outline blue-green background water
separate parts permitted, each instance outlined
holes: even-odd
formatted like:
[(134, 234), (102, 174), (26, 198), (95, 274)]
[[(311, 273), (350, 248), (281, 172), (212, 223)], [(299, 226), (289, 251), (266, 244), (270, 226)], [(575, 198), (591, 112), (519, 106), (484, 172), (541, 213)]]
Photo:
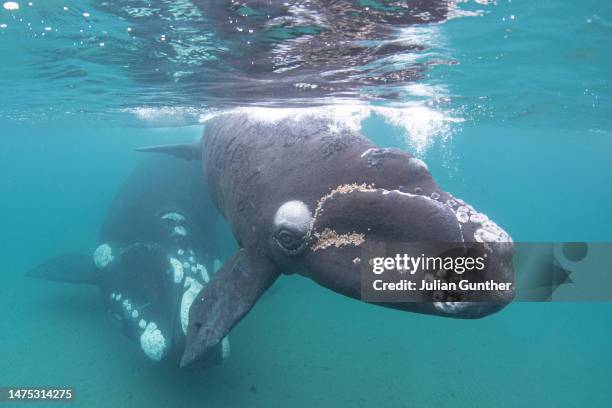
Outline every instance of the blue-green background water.
[[(282, 277), (232, 333), (232, 356), (226, 364), (198, 374), (152, 363), (108, 319), (95, 289), (28, 280), (22, 273), (48, 257), (70, 250), (86, 252), (95, 247), (97, 232), (115, 192), (141, 157), (131, 150), (140, 145), (190, 140), (203, 131), (190, 105), (164, 88), (140, 86), (122, 65), (93, 47), (72, 55), (61, 38), (28, 37), (13, 14), (0, 10), (0, 52), (0, 168), (1, 260), (0, 307), (0, 386), (74, 386), (77, 391), (77, 406), (251, 406), (255, 407), (292, 406), (533, 406), (606, 407), (612, 403), (612, 305), (608, 303), (517, 303), (484, 320), (462, 321), (415, 315), (375, 307), (338, 296), (301, 277)], [(485, 6), (482, 16), (457, 18), (436, 27), (444, 40), (440, 51), (460, 63), (434, 67), (420, 83), (446, 88), (443, 99), (426, 97), (423, 105), (464, 120), (443, 128), (427, 127), (428, 146), (418, 151), (442, 187), (487, 213), (518, 241), (610, 241), (612, 237), (612, 117), (611, 63), (612, 5), (603, 1), (552, 1), (532, 2), (514, 1)], [(362, 131), (379, 143), (415, 150), (406, 128), (389, 126), (379, 116), (366, 119)], [(124, 24), (106, 15), (96, 16), (95, 36), (111, 31), (104, 47), (113, 47), (113, 27)], [(156, 119), (134, 115), (132, 109), (151, 105)], [(61, 75), (67, 61), (87, 74), (72, 76)], [(58, 18), (60, 31), (75, 27)], [(482, 5), (467, 3), (466, 9), (480, 9)], [(56, 67), (56, 76), (40, 69)], [(62, 4), (49, 1), (48, 9)]]

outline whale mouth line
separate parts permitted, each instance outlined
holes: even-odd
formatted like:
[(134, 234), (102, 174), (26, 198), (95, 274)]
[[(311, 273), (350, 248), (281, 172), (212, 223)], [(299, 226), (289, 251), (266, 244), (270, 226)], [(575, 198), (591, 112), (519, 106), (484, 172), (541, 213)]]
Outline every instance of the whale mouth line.
[(274, 240), (277, 245), (277, 247), (281, 250), (286, 254), (290, 256), (297, 255), (303, 252), (309, 244), (310, 240), (310, 235), (307, 235), (305, 239), (303, 241), (297, 248), (291, 249), (286, 247), (281, 243), (279, 239), (274, 236), (273, 237)]
[(469, 319), (478, 318), (494, 313), (502, 309), (506, 304), (506, 302), (500, 301), (441, 301), (432, 303), (433, 307), (443, 316), (450, 316)]

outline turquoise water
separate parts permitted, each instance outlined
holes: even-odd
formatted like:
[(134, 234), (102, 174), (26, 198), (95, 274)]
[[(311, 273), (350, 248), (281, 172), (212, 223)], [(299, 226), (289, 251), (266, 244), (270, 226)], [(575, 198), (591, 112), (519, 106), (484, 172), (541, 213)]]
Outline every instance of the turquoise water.
[[(392, 311), (343, 298), (299, 276), (282, 277), (231, 334), (232, 355), (225, 364), (199, 373), (151, 362), (114, 327), (94, 288), (28, 280), (22, 273), (49, 257), (67, 251), (91, 252), (106, 211), (117, 189), (142, 157), (132, 149), (144, 145), (191, 140), (202, 132), (201, 116), (209, 108), (204, 97), (194, 98), (179, 81), (143, 77), (148, 72), (179, 69), (162, 56), (135, 66), (134, 60), (148, 55), (145, 34), (131, 41), (126, 27), (140, 27), (100, 6), (49, 1), (29, 8), (24, 1), (18, 14), (0, 9), (0, 56), (0, 135), (0, 188), (2, 283), (0, 287), (0, 386), (75, 386), (78, 406), (169, 406), (390, 406), (479, 407), (504, 406), (608, 407), (612, 401), (612, 305), (608, 303), (515, 303), (498, 314), (476, 321), (460, 321)], [(460, 10), (482, 11), (473, 16), (465, 14), (415, 33), (432, 47), (416, 56), (419, 61), (446, 59), (459, 63), (432, 65), (404, 97), (413, 109), (386, 116), (376, 113), (364, 120), (362, 131), (381, 145), (401, 147), (422, 156), (440, 185), (490, 215), (518, 241), (610, 241), (612, 236), (612, 184), (607, 180), (612, 171), (612, 71), (611, 67), (612, 5), (599, 1), (511, 1), (462, 3)], [(90, 12), (92, 22), (82, 23), (82, 12)], [(79, 37), (80, 28), (92, 30)]]

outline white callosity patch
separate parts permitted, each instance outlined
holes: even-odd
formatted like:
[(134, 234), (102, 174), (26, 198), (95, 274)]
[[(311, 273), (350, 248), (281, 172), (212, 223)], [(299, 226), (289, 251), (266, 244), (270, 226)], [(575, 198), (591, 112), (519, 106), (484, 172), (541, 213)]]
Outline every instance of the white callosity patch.
[(137, 319), (139, 316), (139, 312), (136, 310), (132, 310), (131, 315), (131, 316), (133, 319)]
[(96, 249), (93, 256), (94, 262), (98, 268), (102, 269), (109, 265), (114, 259), (112, 248), (107, 244), (100, 244)]
[(456, 217), (459, 222), (464, 223), (468, 222), (470, 218), (470, 211), (467, 206), (461, 206), (457, 208), (456, 213)]
[(221, 343), (222, 351), (222, 360), (223, 360), (227, 359), (230, 355), (230, 344), (228, 336), (224, 337)]
[(170, 271), (173, 275), (173, 279), (175, 283), (179, 283), (182, 281), (184, 274), (184, 270), (183, 266), (181, 262), (175, 258), (171, 258), (169, 259), (170, 267)]
[(144, 330), (145, 329), (147, 324), (145, 320), (144, 319), (140, 319), (139, 323), (138, 321), (138, 326), (142, 329)]
[[(356, 232), (348, 234), (338, 234), (334, 231), (327, 228), (321, 232), (313, 231), (314, 227), (314, 223), (317, 218), (324, 210), (325, 203), (338, 195), (353, 193), (378, 194), (387, 195), (391, 194), (424, 200), (433, 206), (445, 211), (450, 211), (445, 205), (436, 199), (440, 197), (438, 193), (432, 193), (432, 197), (416, 194), (407, 193), (399, 190), (389, 190), (381, 188), (377, 188), (372, 184), (361, 183), (363, 184), (352, 183), (340, 185), (319, 199), (317, 203), (310, 227), (310, 232), (319, 240), (313, 247), (314, 250), (327, 248), (333, 246), (337, 247), (348, 244), (359, 246), (365, 241), (365, 234)], [(362, 157), (370, 154), (370, 149), (362, 154)]]
[(123, 303), (122, 301), (122, 306), (126, 311), (126, 312), (130, 313), (131, 312), (133, 308), (131, 302), (130, 303), (129, 299), (124, 299)]
[(280, 206), (275, 215), (274, 220), (274, 225), (278, 227), (281, 226), (290, 226), (305, 234), (309, 231), (312, 220), (312, 215), (306, 204), (301, 201), (293, 200), (294, 201), (289, 201)]
[(168, 220), (176, 222), (182, 222), (186, 220), (184, 216), (180, 214), (175, 212), (170, 212), (172, 213), (167, 213), (162, 216), (161, 219), (164, 220)]
[(485, 220), (487, 221), (482, 222), (482, 227), (476, 230), (474, 237), (476, 241), (481, 242), (493, 242), (502, 243), (513, 242), (511, 237), (501, 228), (497, 224), (490, 220)]
[(184, 236), (188, 235), (187, 234), (187, 229), (184, 227), (179, 225), (174, 227), (173, 232), (175, 235)]
[(167, 343), (165, 338), (154, 322), (148, 323), (140, 337), (140, 345), (145, 354), (151, 359), (155, 361), (160, 361), (164, 355), (167, 348)]
[(184, 334), (186, 334), (187, 329), (189, 321), (189, 311), (192, 304), (195, 299), (203, 288), (202, 284), (196, 280), (188, 276), (185, 280), (185, 286), (187, 289), (184, 293), (181, 302), (180, 312), (180, 316), (181, 326)]
[(477, 242), (484, 243), (492, 242), (501, 243), (513, 243), (512, 239), (508, 233), (488, 218), (485, 214), (477, 212), (472, 206), (468, 205), (460, 199), (450, 199), (446, 201), (446, 205), (451, 208), (458, 206), (455, 210), (455, 215), (460, 224), (471, 223), (479, 225), (479, 226), (474, 233), (474, 238)]
[(463, 310), (470, 305), (470, 302), (434, 302), (434, 307), (438, 310), (444, 313), (453, 314), (459, 313)]
[(376, 148), (368, 148), (367, 150), (362, 153), (360, 157), (363, 158), (369, 155), (374, 151), (378, 149)]
[(206, 283), (207, 283), (210, 281), (210, 277), (208, 272), (205, 266), (201, 264), (198, 264), (197, 266), (197, 270), (200, 272), (202, 280)]

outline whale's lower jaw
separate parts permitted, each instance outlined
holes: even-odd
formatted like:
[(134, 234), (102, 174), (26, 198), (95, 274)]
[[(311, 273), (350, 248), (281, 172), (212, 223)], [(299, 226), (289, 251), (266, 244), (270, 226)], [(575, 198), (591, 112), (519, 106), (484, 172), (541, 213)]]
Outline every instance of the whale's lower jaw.
[(501, 310), (509, 303), (507, 302), (434, 302), (433, 305), (439, 315), (448, 317), (468, 319), (475, 319), (485, 317)]

